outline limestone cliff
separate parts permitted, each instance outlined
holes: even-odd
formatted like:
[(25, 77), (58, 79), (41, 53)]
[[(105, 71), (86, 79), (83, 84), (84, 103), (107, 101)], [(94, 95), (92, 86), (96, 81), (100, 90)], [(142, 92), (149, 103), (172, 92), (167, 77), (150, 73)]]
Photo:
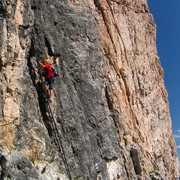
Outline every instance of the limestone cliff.
[[(163, 72), (156, 49), (156, 27), (148, 8), (146, 0), (0, 0), (0, 82), (0, 169), (0, 179), (40, 179), (44, 180), (55, 179), (124, 180), (175, 180), (178, 176), (177, 158), (174, 140), (172, 134), (170, 115), (166, 89), (164, 88)], [(49, 58), (59, 75), (56, 79), (55, 86), (55, 96), (50, 107), (52, 114), (49, 113), (49, 106), (43, 94), (40, 77), (33, 69), (32, 57), (39, 59)]]

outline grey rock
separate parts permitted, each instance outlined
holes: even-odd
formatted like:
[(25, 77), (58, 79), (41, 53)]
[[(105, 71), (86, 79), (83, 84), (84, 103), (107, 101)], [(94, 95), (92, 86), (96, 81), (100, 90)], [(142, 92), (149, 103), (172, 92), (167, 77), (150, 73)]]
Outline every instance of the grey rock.
[(23, 180), (40, 179), (39, 174), (32, 163), (28, 160), (26, 156), (16, 151), (8, 152), (7, 150), (1, 149), (0, 159), (1, 171), (1, 179), (6, 179)]
[[(162, 77), (163, 73), (155, 52), (154, 42), (155, 28), (145, 2), (140, 0), (136, 1), (102, 1), (38, 0), (11, 0), (0, 2), (0, 50), (1, 54), (0, 63), (1, 79), (0, 90), (0, 111), (4, 113), (1, 117), (3, 127), (0, 131), (2, 144), (13, 151), (1, 150), (0, 163), (0, 172), (1, 178), (18, 179), (84, 179), (91, 180), (100, 179), (104, 180), (119, 179), (127, 180), (131, 179), (135, 180), (145, 178), (149, 180), (166, 176), (165, 171), (169, 172), (168, 177), (175, 177), (176, 171), (172, 169), (176, 166), (175, 160), (176, 156), (169, 126), (170, 122), (168, 118), (167, 100), (166, 93), (162, 84)], [(39, 60), (49, 58), (59, 75), (55, 82), (55, 94), (53, 102), (49, 107), (47, 97), (43, 92), (40, 76), (33, 69), (32, 56)], [(168, 137), (166, 150), (160, 141), (164, 136)], [(162, 148), (166, 153), (163, 157), (163, 161), (156, 162), (161, 153)], [(150, 173), (153, 164), (157, 164), (158, 168), (154, 175)], [(157, 138), (161, 138), (158, 142), (154, 134), (160, 132), (160, 126), (163, 130)], [(151, 167), (144, 167), (143, 160), (149, 163)], [(34, 165), (27, 157), (33, 157)], [(149, 152), (153, 157), (153, 163), (149, 157)], [(126, 68), (119, 68), (123, 62)], [(157, 152), (154, 148), (154, 141), (157, 145)], [(14, 124), (13, 118), (18, 119)], [(151, 139), (147, 138), (150, 133)], [(158, 91), (160, 84), (162, 88)], [(159, 122), (163, 123), (157, 126)]]
[(137, 147), (131, 147), (130, 152), (130, 156), (131, 156), (135, 171), (137, 175), (140, 175), (142, 172), (141, 158), (140, 149)]

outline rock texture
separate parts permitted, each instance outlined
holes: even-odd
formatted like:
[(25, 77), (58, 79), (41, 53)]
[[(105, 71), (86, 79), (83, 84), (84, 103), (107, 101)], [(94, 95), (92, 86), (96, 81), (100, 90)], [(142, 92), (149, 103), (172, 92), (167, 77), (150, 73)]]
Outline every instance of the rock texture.
[[(84, 0), (1, 0), (0, 5), (0, 78), (1, 82), (0, 87), (0, 173), (1, 179), (53, 179), (126, 180), (169, 180), (178, 178), (177, 156), (173, 137), (166, 90), (164, 86), (163, 74), (156, 48), (156, 28), (152, 16), (149, 11), (146, 0)], [(46, 100), (42, 94), (41, 79), (33, 69), (32, 57), (39, 59), (50, 58), (59, 75), (56, 79), (55, 95), (51, 108), (56, 123), (54, 127), (47, 105)]]

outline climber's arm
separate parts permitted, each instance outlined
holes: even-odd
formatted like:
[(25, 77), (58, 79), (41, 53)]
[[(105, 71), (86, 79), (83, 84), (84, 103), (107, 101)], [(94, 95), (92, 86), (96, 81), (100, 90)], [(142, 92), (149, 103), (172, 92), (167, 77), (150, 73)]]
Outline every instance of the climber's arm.
[(45, 67), (44, 64), (37, 60), (36, 59), (37, 62), (41, 67)]

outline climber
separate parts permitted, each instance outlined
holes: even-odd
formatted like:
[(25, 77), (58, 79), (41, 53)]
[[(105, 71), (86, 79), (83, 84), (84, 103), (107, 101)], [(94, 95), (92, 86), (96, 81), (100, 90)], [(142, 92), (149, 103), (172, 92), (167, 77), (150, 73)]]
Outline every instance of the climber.
[(48, 96), (49, 96), (49, 101), (51, 104), (53, 95), (54, 81), (54, 76), (53, 69), (50, 64), (50, 60), (48, 59), (44, 59), (42, 64), (40, 61), (36, 60), (39, 65), (43, 68), (42, 73), (42, 75), (45, 79), (44, 83), (44, 87)]

